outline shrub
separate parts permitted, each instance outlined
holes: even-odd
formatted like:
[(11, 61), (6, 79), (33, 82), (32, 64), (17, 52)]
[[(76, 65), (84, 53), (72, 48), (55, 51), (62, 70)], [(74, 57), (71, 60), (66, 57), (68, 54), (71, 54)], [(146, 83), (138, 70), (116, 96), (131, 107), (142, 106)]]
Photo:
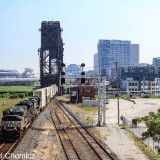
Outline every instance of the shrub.
[(151, 96), (147, 95), (143, 95), (145, 96), (142, 96), (142, 98), (149, 98)]
[(25, 93), (20, 93), (18, 94), (19, 98), (24, 98), (25, 97)]

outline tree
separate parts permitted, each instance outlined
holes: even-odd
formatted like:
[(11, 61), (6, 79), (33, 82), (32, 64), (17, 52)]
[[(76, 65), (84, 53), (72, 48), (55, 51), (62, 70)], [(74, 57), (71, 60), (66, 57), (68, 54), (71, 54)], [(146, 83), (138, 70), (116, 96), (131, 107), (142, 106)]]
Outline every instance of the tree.
[[(158, 108), (157, 113), (153, 112), (150, 112), (149, 115), (143, 117), (138, 119), (139, 122), (145, 122), (145, 123), (147, 127), (147, 132), (146, 130), (143, 134), (142, 132), (142, 138), (140, 139), (145, 140), (150, 137), (156, 142), (158, 142), (159, 145), (160, 139), (160, 108), (159, 110)], [(159, 146), (155, 146), (155, 148), (158, 152), (159, 154), (160, 152), (160, 148)]]

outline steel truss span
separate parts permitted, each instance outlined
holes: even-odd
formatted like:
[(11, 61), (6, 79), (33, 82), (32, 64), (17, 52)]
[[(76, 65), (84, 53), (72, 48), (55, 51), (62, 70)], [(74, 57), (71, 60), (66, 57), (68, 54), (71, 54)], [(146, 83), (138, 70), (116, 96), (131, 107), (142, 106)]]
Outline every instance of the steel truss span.
[(58, 21), (42, 21), (41, 26), (41, 30), (40, 28), (41, 34), (41, 48), (38, 50), (40, 55), (40, 75), (41, 87), (45, 87), (55, 84), (58, 86), (59, 86), (59, 80), (61, 68), (61, 63), (63, 63), (63, 40), (61, 36), (62, 29), (60, 26), (60, 22)]

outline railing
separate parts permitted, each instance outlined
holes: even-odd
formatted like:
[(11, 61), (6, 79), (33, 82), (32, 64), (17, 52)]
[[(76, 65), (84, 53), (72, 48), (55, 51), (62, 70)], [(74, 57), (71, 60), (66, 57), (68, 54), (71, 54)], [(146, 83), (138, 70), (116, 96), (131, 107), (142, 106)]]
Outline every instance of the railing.
[[(138, 126), (134, 124), (129, 120), (127, 118), (123, 117), (122, 119), (123, 123), (127, 129), (129, 129), (133, 134), (139, 138), (142, 138), (142, 133), (146, 131), (146, 129), (138, 127)], [(157, 149), (156, 151), (155, 146), (159, 146), (160, 148), (160, 144), (156, 142), (151, 138), (147, 138), (147, 139), (143, 141), (144, 143), (145, 144), (152, 150), (157, 154), (158, 154)]]

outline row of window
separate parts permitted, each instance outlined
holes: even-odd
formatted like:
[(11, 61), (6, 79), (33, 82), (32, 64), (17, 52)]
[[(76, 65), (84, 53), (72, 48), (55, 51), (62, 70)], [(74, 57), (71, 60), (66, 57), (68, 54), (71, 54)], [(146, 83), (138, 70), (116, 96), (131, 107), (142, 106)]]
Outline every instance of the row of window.
[(138, 89), (132, 89), (134, 88), (130, 89), (128, 90), (130, 91), (138, 91)]
[(129, 83), (129, 86), (137, 86), (139, 84), (135, 83)]
[(159, 83), (155, 83), (157, 84), (154, 83), (150, 83), (152, 84), (148, 83), (143, 83), (145, 84), (141, 83), (142, 87), (143, 85), (146, 86), (159, 86)]
[[(142, 81), (141, 84), (142, 87), (143, 85), (146, 86), (159, 86), (160, 84), (158, 83), (154, 84), (156, 83), (144, 83), (144, 85)], [(129, 83), (129, 86), (138, 86), (138, 83)], [(127, 86), (127, 83), (126, 84)]]
[[(130, 88), (129, 91), (138, 91), (138, 89), (137, 88), (133, 89), (135, 88)], [(153, 89), (153, 88), (150, 90), (155, 91), (160, 91), (160, 88), (157, 88)], [(143, 88), (140, 90), (145, 91), (151, 91), (148, 89), (144, 88), (143, 90)]]
[(151, 91), (149, 90), (155, 91), (159, 91), (160, 89), (160, 88), (150, 88), (152, 89), (145, 88), (141, 88), (142, 91)]

